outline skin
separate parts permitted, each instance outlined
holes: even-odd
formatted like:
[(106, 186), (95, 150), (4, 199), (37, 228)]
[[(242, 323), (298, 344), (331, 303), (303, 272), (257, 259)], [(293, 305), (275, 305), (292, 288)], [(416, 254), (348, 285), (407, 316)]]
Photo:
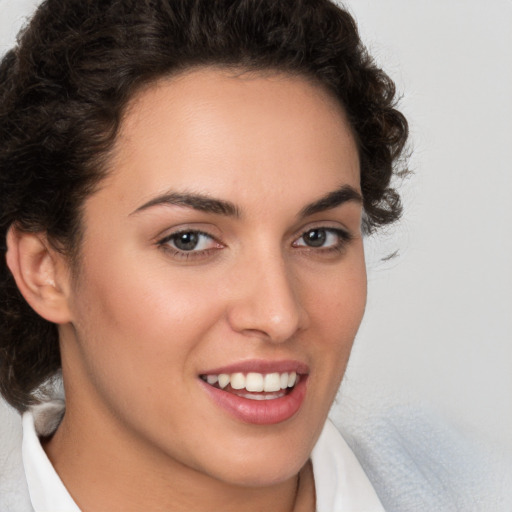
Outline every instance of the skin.
[[(62, 424), (44, 448), (72, 496), (83, 511), (132, 510), (170, 511), (245, 510), (314, 510), (313, 478), (308, 460), (341, 381), (365, 307), (366, 278), (361, 231), (361, 203), (355, 199), (321, 212), (300, 216), (305, 207), (345, 185), (360, 192), (358, 151), (341, 106), (324, 89), (302, 78), (276, 74), (232, 74), (219, 68), (202, 68), (145, 87), (130, 103), (109, 165), (111, 170), (100, 189), (85, 201), (83, 222), (85, 229), (79, 273), (60, 271), (54, 284), (63, 296), (59, 322), (67, 410)], [(255, 425), (242, 422), (217, 406), (204, 391), (198, 375), (216, 367), (251, 360), (296, 360), (309, 365), (306, 398), (295, 416), (275, 425)], [(200, 194), (234, 203), (238, 216), (206, 212), (187, 206), (162, 204), (140, 207), (167, 192)], [(178, 230), (199, 230), (211, 236), (201, 238), (201, 250), (185, 254), (162, 240)], [(301, 236), (314, 228), (331, 229), (324, 247), (308, 247)], [(302, 471), (300, 497), (296, 504), (297, 474)], [(50, 258), (56, 268), (65, 266), (56, 253)], [(351, 239), (344, 242), (335, 229), (347, 231)]]

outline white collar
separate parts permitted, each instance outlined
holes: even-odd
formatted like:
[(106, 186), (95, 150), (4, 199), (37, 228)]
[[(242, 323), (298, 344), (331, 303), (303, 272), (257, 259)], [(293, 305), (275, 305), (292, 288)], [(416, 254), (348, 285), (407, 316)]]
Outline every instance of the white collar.
[[(354, 454), (331, 422), (328, 419), (311, 455), (317, 501), (316, 508), (318, 512), (349, 512), (354, 511), (385, 512), (371, 484)], [(43, 449), (37, 435), (48, 435), (58, 426), (64, 409), (64, 401), (54, 401), (35, 407), (23, 414), (23, 437), (22, 454), (26, 477), (34, 512), (81, 512), (71, 497), (56, 472)]]
[(385, 512), (383, 507), (371, 483), (353, 452), (332, 422), (328, 419), (318, 440), (312, 452), (311, 457), (315, 482), (316, 498), (316, 512), (353, 512), (357, 511), (372, 512)]
[[(62, 416), (64, 405), (62, 401), (53, 401), (43, 405), (34, 407), (29, 411), (25, 412), (22, 419), (23, 431), (22, 453), (23, 463), (32, 505), (35, 512), (81, 512), (71, 497), (52, 465), (41, 445), (38, 435), (50, 433), (48, 427), (49, 423), (57, 426)], [(49, 405), (54, 405), (53, 410)]]

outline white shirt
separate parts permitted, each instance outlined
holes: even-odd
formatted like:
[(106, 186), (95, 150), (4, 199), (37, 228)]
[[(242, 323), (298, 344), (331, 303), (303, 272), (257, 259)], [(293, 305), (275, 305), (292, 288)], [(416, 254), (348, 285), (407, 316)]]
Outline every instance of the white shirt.
[[(332, 423), (328, 419), (311, 455), (315, 483), (317, 512), (385, 512), (369, 480), (352, 451)], [(60, 418), (63, 406), (58, 405), (52, 408), (40, 409), (36, 408), (23, 414), (23, 433), (22, 456), (31, 501), (35, 512), (81, 512), (69, 494), (49, 460), (40, 443), (38, 435), (47, 434), (52, 425), (56, 424)]]

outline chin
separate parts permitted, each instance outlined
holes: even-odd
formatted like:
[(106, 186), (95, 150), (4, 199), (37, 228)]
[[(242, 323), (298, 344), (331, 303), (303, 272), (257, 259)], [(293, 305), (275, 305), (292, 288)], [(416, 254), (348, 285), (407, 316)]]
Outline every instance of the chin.
[(296, 476), (307, 462), (308, 457), (299, 463), (291, 464), (277, 464), (274, 457), (270, 458), (264, 463), (242, 463), (236, 466), (236, 470), (227, 472), (222, 479), (226, 482), (236, 486), (245, 487), (269, 487), (280, 484)]
[(216, 468), (212, 468), (209, 474), (216, 474), (219, 479), (236, 486), (251, 487), (261, 487), (277, 485), (286, 481), (298, 474), (307, 462), (310, 456), (310, 450), (311, 439), (303, 439), (298, 441), (291, 435), (284, 439), (280, 436), (271, 440), (251, 440), (249, 446), (235, 448), (230, 446), (231, 456), (227, 457), (224, 450), (222, 458), (218, 453), (215, 462), (222, 461), (221, 465), (215, 463)]

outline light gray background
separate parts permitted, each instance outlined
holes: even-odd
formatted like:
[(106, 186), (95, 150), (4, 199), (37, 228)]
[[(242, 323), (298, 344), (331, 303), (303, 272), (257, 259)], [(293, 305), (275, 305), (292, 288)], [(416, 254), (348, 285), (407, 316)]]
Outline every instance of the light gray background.
[(385, 389), (398, 400), (406, 394), (422, 402), (431, 403), (455, 419), (512, 449), (512, 156), (512, 0), (446, 0), (354, 0), (346, 3), (358, 19), (363, 39), (377, 59), (396, 81), (403, 98), (402, 107), (410, 122), (413, 148), (411, 166), (415, 173), (404, 186), (405, 217), (393, 234), (383, 241), (388, 253), (400, 249), (400, 256), (387, 264), (377, 265), (377, 257), (385, 255), (377, 239), (371, 246), (379, 248), (370, 255), (369, 299), (366, 317), (359, 335), (347, 383)]
[[(390, 403), (407, 401), (434, 408), (461, 426), (512, 450), (512, 200), (512, 29), (512, 0), (446, 0), (353, 0), (345, 2), (358, 21), (362, 35), (371, 52), (396, 82), (403, 97), (401, 105), (411, 124), (413, 176), (402, 185), (406, 216), (397, 228), (368, 242), (369, 298), (366, 317), (360, 331), (341, 397), (380, 396)], [(18, 28), (37, 0), (0, 0), (0, 53), (12, 44)], [(399, 255), (390, 261), (379, 260), (399, 249)]]

